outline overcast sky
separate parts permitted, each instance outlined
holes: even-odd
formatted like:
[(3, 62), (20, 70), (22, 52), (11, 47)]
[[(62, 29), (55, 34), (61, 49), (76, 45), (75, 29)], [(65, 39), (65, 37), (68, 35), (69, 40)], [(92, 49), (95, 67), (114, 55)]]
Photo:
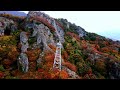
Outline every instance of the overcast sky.
[[(42, 11), (40, 12), (44, 12), (50, 16), (56, 18), (63, 18), (68, 20), (69, 22), (74, 23), (78, 26), (80, 26), (85, 29), (85, 30), (89, 32), (93, 32), (103, 35), (110, 37), (114, 38), (112, 39), (116, 39), (120, 40), (120, 11)], [(26, 12), (27, 14), (27, 11), (23, 11)]]

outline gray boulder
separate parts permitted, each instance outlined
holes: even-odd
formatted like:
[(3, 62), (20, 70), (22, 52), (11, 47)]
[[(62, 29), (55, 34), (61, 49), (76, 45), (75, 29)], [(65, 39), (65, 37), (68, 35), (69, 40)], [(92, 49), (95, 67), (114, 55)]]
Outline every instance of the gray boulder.
[(27, 38), (26, 32), (21, 32), (20, 35), (20, 42), (22, 46), (21, 48), (21, 52), (26, 52), (28, 47), (29, 47), (28, 40), (28, 36)]
[(18, 58), (18, 69), (20, 70), (21, 67), (22, 69), (23, 72), (28, 72), (28, 64), (29, 64), (27, 55), (25, 53), (21, 53), (19, 57)]
[(4, 30), (2, 29), (0, 29), (0, 36), (4, 36)]

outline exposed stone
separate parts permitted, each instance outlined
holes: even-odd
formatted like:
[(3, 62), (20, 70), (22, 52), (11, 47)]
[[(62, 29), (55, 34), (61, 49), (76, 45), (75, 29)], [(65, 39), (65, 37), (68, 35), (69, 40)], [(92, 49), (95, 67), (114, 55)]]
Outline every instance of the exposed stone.
[(111, 79), (120, 79), (120, 63), (116, 62), (114, 62), (114, 64), (113, 62), (109, 68), (109, 75)]
[(69, 23), (67, 23), (67, 27), (69, 30)]
[(79, 26), (78, 26), (76, 31), (78, 32), (80, 38), (81, 37), (86, 36), (86, 33), (84, 29)]
[(0, 36), (4, 36), (4, 30), (2, 29), (0, 29)]
[(28, 64), (29, 64), (27, 55), (25, 53), (21, 53), (19, 57), (18, 58), (18, 67), (19, 71), (21, 66), (23, 72), (28, 72)]
[(11, 25), (11, 31), (13, 32), (17, 30), (17, 26), (15, 25)]
[(26, 52), (28, 47), (29, 47), (28, 40), (28, 36), (27, 38), (26, 32), (21, 32), (20, 35), (20, 42), (22, 46), (21, 48), (21, 52)]
[[(13, 31), (17, 29), (18, 28), (14, 25), (15, 23), (13, 20), (2, 17), (0, 17), (0, 36), (3, 36), (7, 27), (9, 29), (12, 31), (13, 29)], [(13, 26), (11, 26), (12, 23)]]
[(80, 77), (73, 71), (64, 66), (63, 67), (63, 68), (68, 74), (71, 78), (76, 79), (80, 79)]
[(43, 59), (39, 58), (38, 57), (37, 64), (39, 64), (43, 61), (41, 60)]
[[(44, 18), (54, 27), (56, 31), (55, 31), (58, 37), (58, 39), (62, 42), (60, 43), (64, 43), (65, 39), (64, 41), (64, 31), (59, 27), (61, 26), (57, 25), (56, 21), (52, 18), (46, 14), (45, 14), (41, 12), (37, 12), (31, 11), (28, 13), (28, 17), (26, 18), (33, 17), (39, 17), (40, 16)], [(35, 30), (33, 36), (34, 36), (36, 32)], [(47, 30), (46, 28), (45, 30)], [(42, 28), (42, 27), (41, 26), (41, 28)]]

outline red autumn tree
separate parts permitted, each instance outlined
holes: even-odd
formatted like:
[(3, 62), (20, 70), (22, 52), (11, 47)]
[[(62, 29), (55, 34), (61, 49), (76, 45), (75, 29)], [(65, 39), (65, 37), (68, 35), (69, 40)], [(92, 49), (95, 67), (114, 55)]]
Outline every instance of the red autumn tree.
[(65, 60), (69, 59), (68, 58), (68, 53), (65, 51), (63, 51), (63, 55), (62, 55)]
[(53, 62), (54, 61), (54, 57), (55, 57), (54, 53), (47, 53), (45, 56), (45, 61), (49, 62)]
[(35, 49), (33, 50), (28, 50), (26, 53), (29, 59), (29, 61), (36, 61), (39, 56), (40, 52), (40, 49)]

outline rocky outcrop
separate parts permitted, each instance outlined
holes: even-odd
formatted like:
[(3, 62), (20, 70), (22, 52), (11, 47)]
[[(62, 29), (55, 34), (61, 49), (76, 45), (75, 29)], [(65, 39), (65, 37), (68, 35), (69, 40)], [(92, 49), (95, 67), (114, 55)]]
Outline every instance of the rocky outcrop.
[(10, 32), (17, 30), (17, 27), (14, 21), (13, 20), (2, 17), (0, 17), (0, 36), (3, 36), (5, 34), (10, 34)]
[(52, 25), (52, 26), (55, 30), (55, 34), (61, 42), (62, 43), (64, 43), (65, 39), (64, 41), (64, 32), (62, 28), (61, 28), (59, 24), (57, 24), (57, 21), (54, 21), (56, 20), (46, 14), (39, 12), (30, 11), (27, 16), (27, 20), (28, 19), (31, 17), (35, 17), (33, 18), (37, 17), (36, 18), (40, 20), (38, 21), (41, 21), (48, 26), (49, 29), (50, 25)]
[(35, 25), (33, 29), (34, 29), (32, 36), (32, 37), (36, 36), (37, 40), (37, 44), (39, 47), (42, 43), (43, 45), (43, 50), (50, 50), (50, 48), (48, 46), (49, 42), (50, 43), (54, 45), (55, 44), (53, 38), (52, 39), (52, 34), (49, 29), (50, 28), (48, 28), (43, 24), (39, 24), (41, 25)]
[(64, 66), (62, 68), (65, 70), (72, 79), (80, 79), (79, 74), (78, 76), (75, 72)]
[(57, 25), (55, 21), (54, 22), (54, 26), (56, 29), (56, 33), (58, 37), (62, 44), (63, 43), (65, 42), (64, 36), (64, 32), (62, 28)]
[(21, 53), (19, 57), (18, 58), (18, 67), (19, 71), (21, 68), (23, 72), (28, 72), (28, 64), (29, 64), (27, 55), (25, 53)]
[[(46, 15), (41, 13), (40, 11), (39, 13), (33, 12), (29, 12), (29, 13), (26, 20), (25, 28), (28, 29), (29, 33), (24, 31), (21, 32), (20, 35), (21, 50), (22, 56), (24, 56), (26, 55), (24, 55), (28, 48), (30, 49), (34, 49), (39, 48), (42, 52), (47, 51), (55, 52), (49, 47), (49, 43), (50, 44), (54, 46), (56, 46), (56, 42), (57, 42), (56, 38), (57, 36), (59, 40), (63, 42), (64, 42), (64, 33), (62, 29), (57, 25), (56, 24), (55, 20), (51, 18)], [(35, 16), (39, 17), (41, 16), (43, 18), (47, 19), (50, 24), (55, 28), (55, 30), (53, 33), (49, 27), (50, 25), (47, 26), (48, 23), (46, 24), (36, 20), (36, 19), (32, 21), (34, 22), (27, 22), (27, 19), (30, 19), (30, 17), (35, 17)], [(38, 59), (36, 59), (37, 64), (39, 64), (41, 61), (42, 60), (40, 56)], [(23, 65), (22, 65), (23, 67), (25, 66)], [(34, 41), (33, 39), (34, 37)], [(26, 56), (27, 57), (27, 54)]]
[(84, 29), (79, 26), (78, 26), (76, 30), (76, 31), (79, 35), (79, 37), (87, 36), (86, 35), (86, 33)]
[(112, 79), (120, 79), (120, 63), (119, 62), (115, 62), (113, 63), (109, 63), (108, 66), (109, 66), (107, 70), (108, 70), (109, 78)]
[[(81, 37), (86, 36), (87, 32), (81, 27), (76, 25), (69, 22), (65, 19), (59, 19), (60, 23), (63, 25), (65, 25), (63, 26), (67, 29), (65, 30), (69, 30), (69, 29), (74, 31), (71, 32), (75, 31), (74, 32), (78, 34), (80, 38)], [(73, 30), (73, 29), (74, 29), (75, 30)]]
[(27, 38), (26, 32), (21, 32), (20, 35), (20, 42), (22, 46), (21, 48), (21, 52), (26, 52), (28, 47), (29, 47), (28, 40), (28, 36)]

